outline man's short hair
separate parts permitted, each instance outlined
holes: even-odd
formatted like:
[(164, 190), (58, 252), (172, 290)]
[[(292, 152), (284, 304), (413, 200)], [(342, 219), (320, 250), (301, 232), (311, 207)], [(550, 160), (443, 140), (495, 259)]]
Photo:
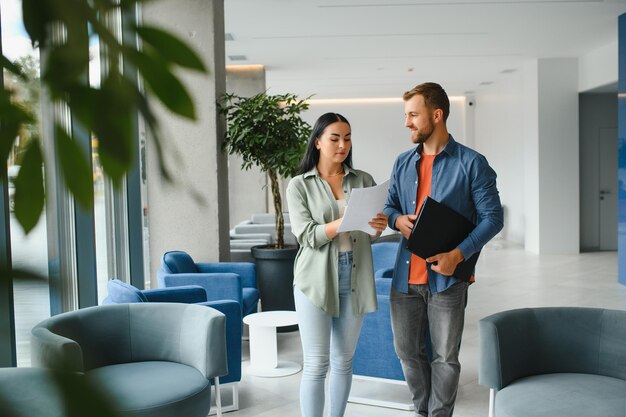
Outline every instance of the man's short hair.
[(416, 95), (421, 95), (424, 99), (426, 107), (433, 111), (436, 109), (442, 109), (445, 122), (449, 115), (449, 107), (450, 109), (449, 99), (446, 92), (439, 84), (432, 82), (426, 82), (418, 85), (403, 94), (404, 102)]

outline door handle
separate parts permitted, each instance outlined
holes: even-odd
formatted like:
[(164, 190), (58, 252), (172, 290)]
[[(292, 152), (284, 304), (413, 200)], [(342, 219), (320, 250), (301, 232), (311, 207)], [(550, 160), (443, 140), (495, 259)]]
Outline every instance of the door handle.
[(600, 190), (600, 195), (604, 195), (611, 194), (613, 193), (609, 190)]

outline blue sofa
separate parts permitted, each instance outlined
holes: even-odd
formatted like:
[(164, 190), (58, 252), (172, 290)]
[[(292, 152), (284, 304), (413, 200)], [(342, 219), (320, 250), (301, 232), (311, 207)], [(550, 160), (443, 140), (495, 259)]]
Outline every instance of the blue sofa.
[(479, 383), (490, 388), (490, 416), (505, 417), (576, 417), (581, 416), (626, 417), (626, 311), (591, 308), (569, 307), (552, 307), (548, 308), (528, 308), (501, 312), (479, 320), (480, 350)]

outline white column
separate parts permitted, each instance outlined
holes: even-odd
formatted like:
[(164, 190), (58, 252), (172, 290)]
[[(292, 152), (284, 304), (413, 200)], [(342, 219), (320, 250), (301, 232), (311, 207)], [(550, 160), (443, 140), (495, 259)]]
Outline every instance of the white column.
[(525, 245), (527, 250), (537, 253), (578, 253), (580, 244), (579, 221), (579, 158), (578, 87), (578, 59), (563, 58), (533, 60), (524, 67), (524, 124), (525, 194), (526, 222)]
[(194, 259), (204, 261), (229, 260), (228, 180), (226, 155), (221, 151), (223, 132), (223, 123), (217, 113), (216, 100), (225, 91), (224, 58), (224, 15), (223, 0), (186, 0), (183, 7), (178, 0), (162, 0), (146, 3), (143, 12), (144, 22), (160, 26), (176, 34), (194, 48), (208, 68), (208, 75), (188, 71), (180, 72), (181, 78), (195, 102), (198, 121), (192, 122), (174, 115), (152, 101), (165, 142), (164, 152), (170, 169), (175, 181), (172, 185), (166, 183), (161, 176), (157, 162), (157, 153), (152, 141), (148, 139), (146, 147), (150, 269), (153, 284), (162, 254), (166, 251), (178, 249), (188, 251)]

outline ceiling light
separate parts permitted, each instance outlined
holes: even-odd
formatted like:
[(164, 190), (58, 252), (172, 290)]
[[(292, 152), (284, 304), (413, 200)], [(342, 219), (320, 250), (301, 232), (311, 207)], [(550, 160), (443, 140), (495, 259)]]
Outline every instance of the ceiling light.
[(478, 85), (483, 85), (485, 86), (493, 84), (493, 81), (484, 81), (482, 82)]
[(264, 65), (260, 64), (239, 64), (235, 65), (226, 65), (227, 72), (228, 71), (242, 72), (255, 71), (261, 71), (265, 69)]
[(508, 69), (505, 69), (501, 71), (501, 74), (508, 74), (516, 72), (516, 69), (511, 69), (512, 68)]

